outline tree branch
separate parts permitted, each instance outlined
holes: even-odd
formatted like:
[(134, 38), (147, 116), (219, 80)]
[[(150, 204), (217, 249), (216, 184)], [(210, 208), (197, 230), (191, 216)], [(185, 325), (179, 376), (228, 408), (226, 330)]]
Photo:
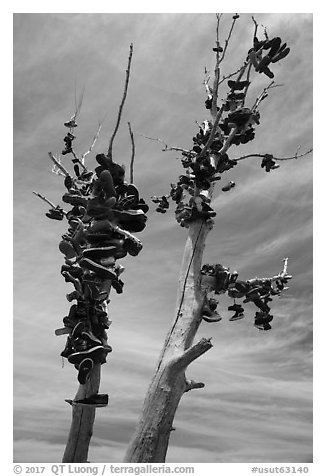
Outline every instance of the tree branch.
[(102, 124), (100, 121), (98, 129), (93, 139), (93, 140), (92, 144), (91, 144), (89, 149), (81, 156), (81, 162), (83, 166), (84, 164), (85, 158), (92, 150), (95, 145), (96, 142), (99, 136), (102, 125)]
[(242, 65), (239, 69), (232, 73), (226, 76), (223, 75), (223, 78), (219, 81), (219, 85), (223, 83), (226, 79), (228, 79), (241, 72), (242, 70), (242, 69), (246, 63), (245, 61), (244, 65)]
[(49, 200), (44, 196), (37, 192), (33, 191), (33, 195), (34, 194), (40, 198), (42, 200), (48, 204), (54, 209), (56, 208), (56, 205), (55, 205)]
[[(187, 153), (193, 153), (193, 151), (178, 147), (172, 147), (165, 143), (162, 139), (149, 137), (139, 133), (136, 134), (147, 139), (159, 142), (165, 145), (164, 149), (161, 150), (164, 151), (179, 151)], [(196, 155), (195, 152), (194, 155)]]
[(288, 268), (288, 259), (287, 257), (283, 259), (284, 262), (283, 269), (280, 273), (274, 276), (267, 278), (259, 278), (257, 277), (246, 281), (252, 285), (256, 285), (261, 284), (267, 281), (275, 282), (281, 278), (286, 278), (291, 279), (292, 277), (293, 276), (289, 275), (287, 270)]
[(119, 109), (117, 121), (115, 128), (110, 140), (108, 151), (108, 155), (111, 159), (112, 158), (112, 154), (113, 142), (119, 127), (122, 114), (123, 107), (127, 96), (128, 87), (130, 74), (131, 61), (133, 52), (133, 45), (131, 42), (129, 52), (128, 65), (126, 71), (126, 77), (125, 82), (124, 91), (121, 103)]
[(255, 111), (261, 102), (261, 101), (267, 97), (267, 91), (270, 89), (282, 86), (284, 85), (279, 84), (275, 84), (274, 80), (266, 87), (265, 87), (261, 93), (257, 98), (254, 104), (251, 109), (253, 113)]
[(64, 168), (60, 162), (52, 153), (53, 152), (49, 152), (48, 154), (53, 163), (57, 166), (58, 169), (62, 171), (65, 176), (70, 176), (69, 172)]
[(185, 368), (191, 363), (199, 357), (208, 351), (213, 345), (211, 342), (211, 338), (203, 338), (195, 344), (190, 347), (181, 355), (176, 358), (174, 363), (178, 366)]
[(202, 382), (196, 382), (193, 380), (186, 379), (186, 386), (184, 392), (185, 393), (193, 389), (205, 388), (205, 384)]
[(252, 18), (251, 16), (253, 22), (254, 22), (255, 27), (254, 31), (254, 35), (252, 36), (256, 37), (257, 32), (258, 28), (258, 24), (253, 15)]
[[(314, 150), (312, 148), (307, 151), (301, 154), (296, 153), (294, 156), (286, 157), (278, 157), (272, 156), (273, 160), (278, 161), (284, 161), (288, 160), (297, 159), (305, 156), (309, 154)], [(239, 161), (243, 160), (247, 158), (254, 157), (258, 157), (263, 158), (267, 155), (266, 154), (262, 154), (256, 153), (258, 154), (249, 154), (241, 156), (231, 160)]]
[(220, 20), (222, 16), (222, 14), (216, 14), (217, 21), (216, 32), (216, 59), (215, 74), (212, 93), (212, 102), (211, 113), (214, 119), (216, 117), (217, 113), (217, 105), (218, 91), (220, 75), (220, 53), (219, 30)]
[(130, 135), (132, 148), (132, 152), (130, 164), (130, 182), (132, 185), (133, 181), (133, 172), (135, 153), (135, 146), (134, 135), (131, 129), (131, 126), (129, 121), (128, 123), (128, 127)]
[(229, 34), (226, 40), (225, 41), (225, 45), (223, 53), (221, 59), (220, 58), (220, 63), (222, 62), (225, 56), (228, 45), (231, 37), (235, 22), (236, 22), (237, 18), (239, 18), (239, 15), (238, 17), (237, 14), (233, 16), (233, 20), (230, 29)]

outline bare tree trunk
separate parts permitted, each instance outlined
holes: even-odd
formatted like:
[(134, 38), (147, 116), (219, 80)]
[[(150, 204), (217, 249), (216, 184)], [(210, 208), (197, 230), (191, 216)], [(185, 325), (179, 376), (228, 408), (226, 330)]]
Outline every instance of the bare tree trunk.
[[(93, 430), (96, 408), (92, 407), (89, 408), (84, 406), (74, 405), (72, 407), (72, 421), (67, 443), (62, 461), (64, 463), (76, 462), (81, 463), (87, 462), (89, 445)], [(101, 364), (95, 364), (85, 385), (80, 385), (74, 400), (82, 399), (98, 393), (100, 384)]]
[(139, 463), (165, 461), (174, 416), (183, 393), (194, 388), (201, 388), (203, 384), (187, 380), (185, 374), (188, 365), (212, 347), (210, 339), (201, 339), (197, 344), (193, 345), (193, 341), (201, 320), (201, 314), (204, 298), (200, 288), (202, 257), (206, 239), (209, 229), (205, 221), (199, 220), (190, 224), (189, 233), (185, 247), (178, 287), (175, 317), (167, 336), (151, 383), (145, 400), (141, 416), (127, 451), (124, 461)]

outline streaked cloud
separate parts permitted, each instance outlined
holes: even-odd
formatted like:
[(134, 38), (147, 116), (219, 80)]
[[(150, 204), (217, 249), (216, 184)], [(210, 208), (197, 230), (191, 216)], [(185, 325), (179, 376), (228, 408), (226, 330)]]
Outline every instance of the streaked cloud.
[[(212, 68), (214, 59), (210, 50), (214, 44), (215, 18), (213, 14), (14, 14), (14, 393), (14, 461), (60, 462), (70, 425), (71, 409), (63, 400), (74, 395), (77, 389), (76, 370), (67, 363), (62, 369), (60, 354), (66, 338), (53, 336), (70, 308), (65, 296), (71, 289), (58, 273), (63, 260), (57, 245), (65, 225), (45, 219), (46, 206), (32, 194), (33, 189), (43, 193), (56, 203), (60, 203), (63, 190), (61, 178), (52, 174), (46, 152), (60, 153), (63, 145), (63, 123), (74, 111), (74, 84), (79, 95), (85, 85), (85, 94), (78, 130), (77, 148), (80, 153), (88, 149), (100, 119), (106, 115), (100, 138), (88, 160), (91, 169), (95, 163), (94, 154), (106, 150), (121, 98), (129, 44), (135, 43), (130, 87), (120, 130), (114, 148), (115, 158), (128, 166), (131, 152), (126, 122), (130, 120), (136, 133), (162, 139), (171, 145), (190, 147), (196, 124), (208, 116), (203, 104), (205, 96), (202, 84), (204, 67)], [(167, 462), (310, 462), (312, 457), (311, 413), (312, 319), (312, 158), (283, 162), (281, 168), (266, 175), (255, 158), (240, 162), (222, 181), (234, 180), (237, 186), (229, 193), (215, 191), (216, 225), (208, 237), (203, 262), (220, 262), (237, 270), (244, 279), (278, 273), (282, 266), (282, 257), (290, 256), (289, 269), (294, 277), (289, 289), (273, 306), (273, 330), (264, 334), (252, 326), (254, 309), (249, 307), (244, 320), (229, 323), (228, 302), (223, 296), (219, 302), (223, 320), (215, 325), (202, 324), (197, 336), (212, 336), (214, 347), (188, 369), (189, 377), (205, 381), (205, 389), (191, 392), (183, 398), (176, 415)], [(161, 216), (151, 206), (147, 229), (139, 235), (145, 246), (138, 258), (125, 258), (124, 295), (112, 295), (110, 309), (113, 322), (108, 336), (113, 351), (102, 371), (101, 391), (110, 393), (110, 407), (98, 410), (89, 457), (90, 461), (121, 462), (137, 420), (166, 332), (173, 316), (178, 275), (186, 232), (175, 224), (172, 213)], [(272, 91), (261, 107), (261, 125), (256, 129), (256, 140), (246, 146), (231, 148), (230, 157), (256, 152), (291, 157), (300, 144), (303, 150), (312, 146), (312, 16), (308, 14), (265, 14), (254, 14), (261, 25), (266, 25), (271, 35), (279, 35), (292, 47), (288, 59), (275, 66), (276, 80), (284, 85)], [(160, 144), (136, 134), (136, 181), (145, 199), (165, 193), (182, 170), (177, 153), (161, 152)], [(225, 73), (238, 61), (239, 46), (250, 45), (253, 27), (249, 13), (242, 14), (231, 43)], [(259, 74), (252, 85), (252, 102), (267, 83)]]

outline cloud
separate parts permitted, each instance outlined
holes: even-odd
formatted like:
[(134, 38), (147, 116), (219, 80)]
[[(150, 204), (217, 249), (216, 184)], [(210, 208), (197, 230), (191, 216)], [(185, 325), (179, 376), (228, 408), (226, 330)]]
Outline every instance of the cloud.
[[(171, 145), (189, 148), (197, 128), (195, 121), (205, 120), (203, 77), (204, 67), (214, 68), (215, 15), (209, 14), (14, 14), (14, 377), (14, 461), (60, 461), (70, 425), (71, 409), (63, 400), (74, 396), (77, 386), (75, 369), (67, 363), (62, 367), (60, 355), (66, 338), (53, 335), (71, 308), (64, 295), (73, 289), (59, 275), (63, 257), (57, 246), (66, 224), (49, 220), (43, 215), (49, 207), (31, 193), (35, 189), (59, 205), (64, 190), (61, 177), (52, 174), (48, 151), (59, 155), (63, 147), (63, 122), (74, 113), (75, 87), (77, 98), (85, 84), (85, 95), (79, 119), (76, 145), (78, 153), (88, 150), (101, 118), (105, 117), (100, 137), (86, 163), (92, 169), (95, 165), (95, 154), (106, 150), (116, 119), (122, 93), (130, 41), (135, 43), (130, 86), (119, 133), (114, 144), (114, 157), (128, 168), (131, 154), (130, 140), (126, 122), (131, 121), (136, 140), (135, 178), (142, 195), (150, 203), (150, 196), (165, 194), (181, 172), (180, 153), (162, 152), (160, 143), (143, 138), (140, 134), (162, 139)], [(214, 347), (187, 370), (190, 377), (205, 381), (205, 389), (188, 393), (179, 405), (167, 461), (210, 462), (283, 461), (306, 462), (311, 456), (312, 188), (312, 164), (310, 158), (282, 162), (280, 169), (267, 174), (260, 167), (259, 160), (251, 158), (240, 162), (216, 186), (213, 204), (217, 212), (216, 223), (207, 240), (203, 262), (220, 263), (238, 270), (241, 278), (272, 275), (280, 272), (283, 257), (290, 256), (289, 269), (294, 276), (289, 290), (273, 306), (273, 331), (262, 333), (252, 326), (254, 310), (249, 305), (244, 321), (229, 322), (228, 300), (221, 296), (220, 307), (223, 320), (215, 325), (202, 324), (197, 336), (212, 336)], [(122, 295), (112, 294), (109, 310), (113, 323), (108, 334), (113, 351), (102, 371), (101, 391), (110, 394), (110, 407), (98, 411), (89, 457), (91, 461), (121, 461), (139, 415), (146, 392), (174, 312), (178, 275), (187, 231), (176, 226), (172, 211), (160, 216), (151, 205), (147, 227), (139, 236), (145, 247), (137, 258), (129, 257), (123, 260), (125, 288)], [(275, 67), (277, 81), (285, 85), (275, 89), (261, 105), (261, 121), (253, 143), (230, 149), (230, 158), (249, 153), (272, 153), (279, 157), (293, 155), (300, 143), (303, 151), (311, 146), (312, 134), (311, 50), (312, 20), (310, 14), (256, 14), (257, 21), (267, 26), (272, 35), (279, 35), (291, 45), (291, 56)], [(226, 75), (239, 60), (239, 45), (244, 45), (244, 55), (251, 45), (253, 25), (249, 14), (242, 14), (221, 73)], [(250, 105), (267, 84), (263, 75), (257, 75), (251, 86)], [(237, 185), (230, 193), (219, 192), (220, 185), (232, 179)], [(69, 159), (62, 158), (66, 168), (72, 168)], [(221, 96), (227, 90), (221, 86)]]

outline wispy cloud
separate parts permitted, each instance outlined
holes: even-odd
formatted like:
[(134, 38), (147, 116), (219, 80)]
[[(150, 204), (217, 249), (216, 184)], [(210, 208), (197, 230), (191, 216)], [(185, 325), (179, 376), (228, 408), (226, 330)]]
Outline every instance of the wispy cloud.
[[(63, 260), (57, 245), (66, 225), (45, 219), (46, 205), (32, 194), (33, 189), (43, 193), (58, 204), (63, 193), (62, 178), (50, 173), (52, 167), (46, 152), (60, 153), (63, 146), (63, 123), (74, 111), (75, 83), (77, 96), (85, 84), (85, 95), (78, 128), (77, 148), (80, 153), (88, 149), (100, 119), (108, 113), (94, 151), (87, 159), (91, 169), (95, 164), (94, 154), (106, 150), (121, 98), (129, 45), (134, 43), (131, 83), (119, 133), (114, 146), (114, 158), (128, 167), (131, 151), (126, 121), (130, 120), (136, 133), (161, 138), (171, 145), (190, 147), (197, 128), (195, 121), (205, 120), (203, 77), (204, 67), (214, 67), (215, 15), (209, 14), (14, 14), (14, 31), (14, 328), (14, 457), (15, 461), (60, 462), (70, 424), (71, 408), (63, 401), (76, 393), (77, 384), (75, 368), (67, 363), (62, 369), (60, 354), (66, 339), (54, 336), (54, 329), (60, 326), (71, 305), (64, 298), (71, 288), (58, 273)], [(197, 335), (213, 336), (214, 347), (188, 369), (189, 375), (207, 383), (205, 388), (185, 396), (178, 409), (168, 454), (169, 462), (310, 462), (311, 456), (312, 189), (312, 161), (308, 158), (284, 162), (280, 168), (266, 175), (255, 158), (246, 160), (227, 173), (223, 181), (234, 180), (237, 186), (230, 193), (215, 191), (216, 225), (208, 236), (204, 262), (220, 262), (237, 270), (243, 279), (279, 273), (284, 255), (290, 257), (289, 267), (294, 278), (287, 293), (275, 302), (272, 332), (262, 333), (252, 326), (254, 310), (249, 307), (244, 320), (230, 323), (227, 299), (221, 298), (220, 305), (223, 320), (215, 325), (202, 324)], [(176, 226), (172, 211), (161, 217), (151, 205), (147, 228), (139, 235), (145, 246), (138, 258), (125, 258), (124, 294), (111, 296), (110, 311), (113, 322), (108, 335), (113, 351), (102, 371), (101, 391), (110, 393), (110, 407), (98, 411), (89, 457), (90, 461), (120, 462), (134, 428), (167, 330), (173, 316), (179, 267), (187, 231)], [(257, 128), (255, 141), (243, 147), (231, 148), (230, 157), (255, 152), (287, 156), (294, 154), (298, 145), (311, 148), (312, 117), (311, 68), (312, 17), (308, 14), (256, 14), (257, 21), (267, 26), (271, 35), (279, 35), (292, 47), (288, 59), (275, 66), (277, 81), (285, 85), (274, 90), (261, 106), (261, 125)], [(161, 152), (160, 144), (136, 135), (135, 180), (147, 202), (152, 195), (164, 194), (182, 171), (177, 152)], [(238, 60), (239, 45), (244, 55), (251, 45), (253, 25), (249, 14), (241, 14), (223, 71), (227, 73)], [(251, 102), (267, 83), (262, 74), (252, 84)]]

